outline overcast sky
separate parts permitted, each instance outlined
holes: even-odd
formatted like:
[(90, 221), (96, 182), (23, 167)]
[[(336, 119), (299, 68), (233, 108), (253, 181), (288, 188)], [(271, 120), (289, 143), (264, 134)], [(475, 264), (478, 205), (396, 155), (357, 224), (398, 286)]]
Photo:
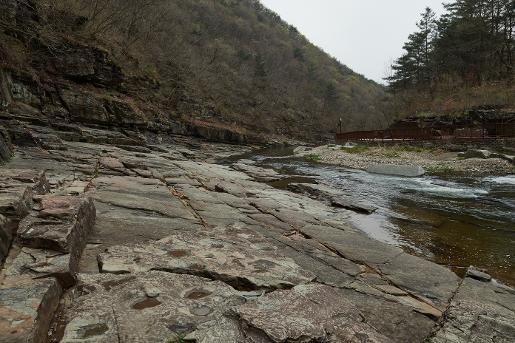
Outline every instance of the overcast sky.
[(419, 16), (428, 5), (440, 15), (443, 9), (442, 0), (261, 0), (264, 5), (278, 13), (284, 20), (298, 28), (309, 40), (330, 54), (355, 71), (375, 81), (384, 83), (383, 79), (391, 62), (402, 54), (402, 47), (409, 34), (415, 31)]

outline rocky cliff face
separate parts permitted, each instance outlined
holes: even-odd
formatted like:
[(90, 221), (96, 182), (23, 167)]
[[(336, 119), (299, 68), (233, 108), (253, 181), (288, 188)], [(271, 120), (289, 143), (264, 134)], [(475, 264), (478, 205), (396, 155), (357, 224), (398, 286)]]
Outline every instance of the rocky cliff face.
[(1, 125), (0, 127), (0, 163), (5, 162), (11, 158), (12, 152), (12, 148), (8, 132)]
[(117, 130), (124, 129), (193, 135), (215, 140), (239, 143), (251, 140), (260, 140), (259, 136), (247, 134), (243, 131), (215, 125), (206, 125), (172, 116), (153, 104), (141, 101), (137, 94), (142, 91), (148, 92), (154, 85), (135, 78), (127, 77), (122, 70), (112, 59), (106, 50), (87, 43), (73, 35), (73, 27), (81, 22), (81, 17), (64, 17), (66, 23), (62, 32), (50, 27), (44, 11), (38, 2), (27, 2), (15, 0), (1, 0), (0, 5), (1, 9), (0, 44), (0, 56), (4, 57), (0, 65), (0, 108), (4, 118), (13, 119), (21, 118), (55, 127), (64, 124), (80, 124)]
[[(180, 12), (183, 17), (172, 17), (169, 21), (191, 20), (194, 32), (198, 21), (205, 20), (194, 16), (204, 11), (215, 21), (196, 36), (186, 29), (183, 37), (173, 44), (187, 44), (179, 49), (173, 45), (162, 51), (157, 50), (145, 56), (145, 45), (138, 49), (126, 49), (113, 38), (95, 36), (85, 29), (91, 22), (80, 13), (58, 9), (57, 4), (42, 0), (1, 0), (0, 35), (0, 106), (10, 111), (24, 104), (31, 107), (30, 115), (36, 120), (45, 120), (51, 123), (75, 123), (114, 128), (125, 128), (187, 134), (225, 142), (263, 141), (262, 136), (285, 136), (311, 140), (330, 137), (340, 116), (350, 128), (386, 121), (380, 107), (386, 96), (382, 87), (353, 72), (315, 47), (294, 30), (284, 30), (288, 25), (265, 11), (259, 3), (251, 1), (221, 2), (171, 1), (168, 16)], [(260, 66), (262, 56), (269, 55), (267, 68), (259, 78), (254, 70)], [(245, 40), (232, 29), (235, 25), (251, 37)], [(211, 26), (216, 29), (220, 39), (211, 36)], [(215, 56), (207, 63), (204, 55), (208, 52)], [(248, 46), (240, 46), (238, 39), (250, 42)], [(252, 23), (245, 27), (244, 21), (253, 19)]]

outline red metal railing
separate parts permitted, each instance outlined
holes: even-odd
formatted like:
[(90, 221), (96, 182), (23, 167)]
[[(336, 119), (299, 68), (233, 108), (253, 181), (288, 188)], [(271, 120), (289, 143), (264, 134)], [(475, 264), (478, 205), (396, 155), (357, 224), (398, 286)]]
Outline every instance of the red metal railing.
[(366, 131), (361, 131), (336, 134), (336, 141), (351, 140), (432, 140), (455, 139), (484, 139), (507, 138), (515, 138), (515, 127), (512, 125), (498, 125), (490, 126), (483, 128), (451, 127), (443, 129), (425, 128), (416, 128), (394, 129)]

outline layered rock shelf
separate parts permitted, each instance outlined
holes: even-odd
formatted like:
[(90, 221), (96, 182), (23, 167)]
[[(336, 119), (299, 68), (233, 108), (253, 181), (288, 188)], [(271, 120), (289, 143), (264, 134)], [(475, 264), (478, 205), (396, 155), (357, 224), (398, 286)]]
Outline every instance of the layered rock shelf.
[(429, 342), (434, 343), (515, 342), (515, 290), (499, 283), (481, 271), (472, 268), (463, 280), (447, 268), (408, 254), (396, 247), (375, 240), (346, 223), (341, 208), (368, 213), (375, 211), (373, 204), (357, 204), (343, 194), (322, 185), (296, 184), (293, 191), (277, 189), (263, 182), (280, 180), (283, 175), (253, 165), (251, 161), (239, 160), (234, 165), (217, 163), (215, 157), (225, 157), (249, 151), (249, 147), (218, 144), (177, 136), (158, 137), (149, 134), (74, 126), (74, 131), (58, 130), (28, 122), (9, 126), (10, 139), (15, 143), (14, 156), (0, 167), (0, 258), (4, 261), (0, 277), (0, 342), (187, 342), (210, 343), (352, 342), (399, 343)]

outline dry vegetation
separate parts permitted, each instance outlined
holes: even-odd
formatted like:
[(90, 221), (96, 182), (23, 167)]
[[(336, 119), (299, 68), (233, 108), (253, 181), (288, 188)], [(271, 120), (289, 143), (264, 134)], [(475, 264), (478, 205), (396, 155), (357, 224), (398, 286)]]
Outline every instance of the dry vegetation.
[[(389, 123), (381, 111), (387, 96), (383, 87), (355, 73), (310, 43), (292, 26), (254, 0), (172, 0), (168, 1), (150, 0), (60, 0), (47, 2), (47, 6), (58, 16), (64, 12), (77, 14), (84, 17), (84, 23), (75, 33), (87, 38), (101, 41), (114, 53), (117, 60), (132, 76), (142, 76), (154, 80), (158, 86), (152, 94), (141, 94), (142, 97), (155, 98), (181, 115), (245, 127), (252, 130), (295, 135), (327, 134), (335, 130), (340, 116), (344, 121), (344, 128), (348, 130), (385, 126)], [(200, 106), (190, 106), (193, 102)]]

